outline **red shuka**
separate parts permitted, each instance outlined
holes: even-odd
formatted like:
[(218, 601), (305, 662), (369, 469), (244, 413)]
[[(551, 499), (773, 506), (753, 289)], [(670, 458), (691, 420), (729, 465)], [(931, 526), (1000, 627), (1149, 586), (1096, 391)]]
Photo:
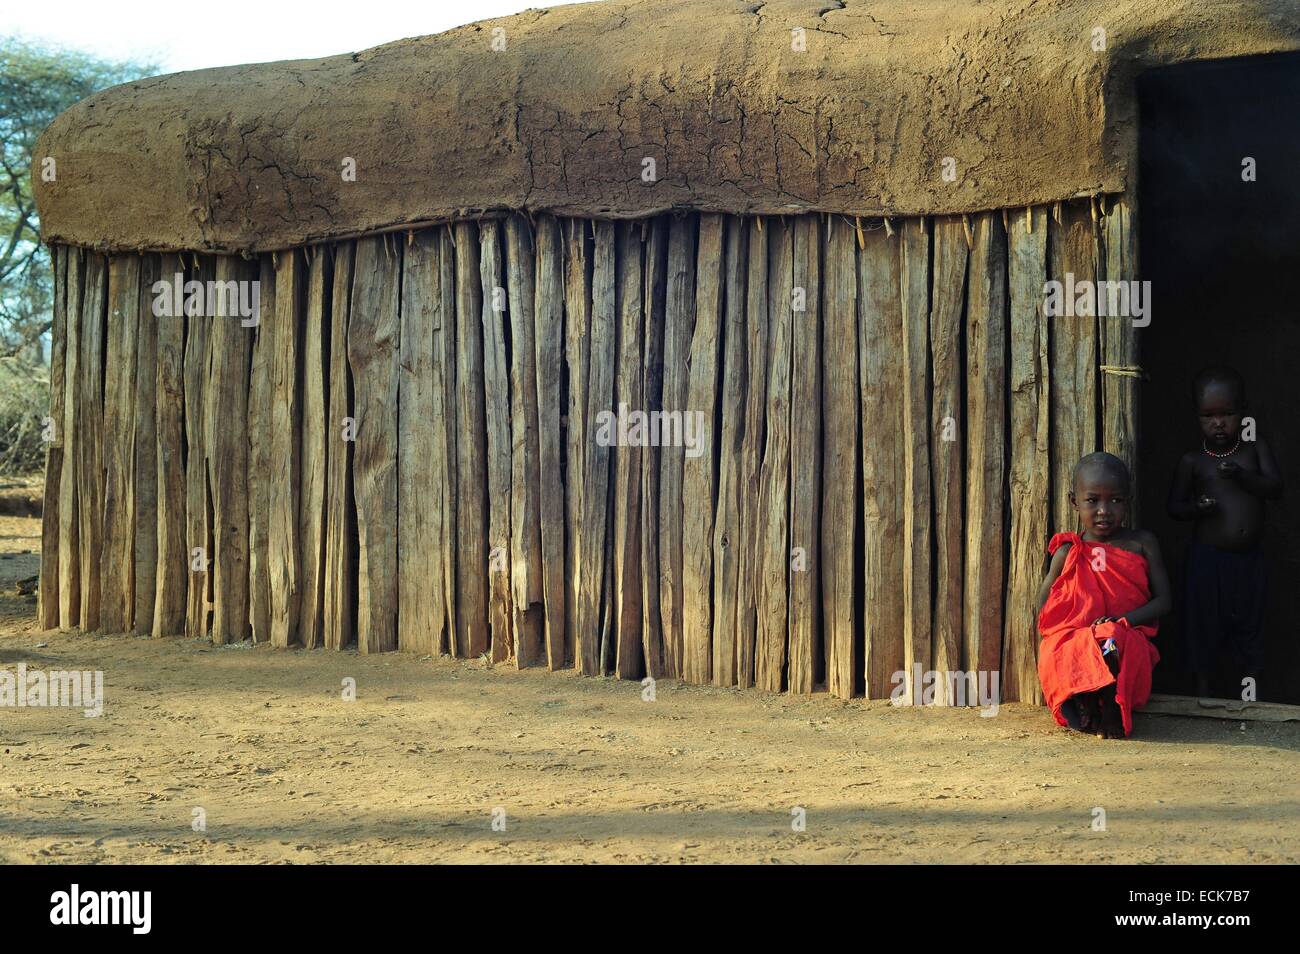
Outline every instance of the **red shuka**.
[[(1048, 546), (1052, 555), (1065, 543), (1072, 543), (1061, 572), (1054, 582), (1039, 617), (1040, 645), (1038, 670), (1045, 697), (1059, 725), (1067, 725), (1060, 706), (1071, 696), (1116, 684), (1116, 698), (1122, 713), (1125, 735), (1132, 734), (1132, 711), (1145, 705), (1151, 692), (1152, 671), (1160, 656), (1150, 638), (1156, 634), (1157, 625), (1129, 626), (1123, 616), (1151, 600), (1146, 558), (1106, 543), (1085, 541), (1075, 532), (1055, 533)], [(1113, 676), (1102, 657), (1100, 643), (1113, 637), (1119, 652), (1119, 675)], [(1119, 622), (1092, 625), (1093, 621), (1104, 616), (1120, 617)]]

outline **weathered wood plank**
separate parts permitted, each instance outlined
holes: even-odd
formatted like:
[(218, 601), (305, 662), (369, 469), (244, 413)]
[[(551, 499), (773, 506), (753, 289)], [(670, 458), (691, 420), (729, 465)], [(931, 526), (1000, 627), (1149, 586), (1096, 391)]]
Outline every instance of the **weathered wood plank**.
[[(329, 423), (327, 435), (327, 462), (323, 615), (325, 648), (343, 649), (354, 640), (356, 632), (356, 517), (352, 467), (354, 451), (355, 424), (352, 381), (347, 348), (356, 243), (347, 240), (334, 246), (329, 365)], [(273, 302), (263, 310), (268, 315), (273, 313)]]
[[(642, 640), (646, 674), (657, 679), (665, 674), (660, 595), (660, 481), (663, 449), (660, 440), (653, 440), (642, 451), (641, 482), (641, 528)], [(645, 357), (642, 378), (642, 391), (646, 408), (652, 418), (663, 410), (664, 368), (664, 338), (669, 224), (665, 217), (659, 216), (649, 220), (646, 235), (642, 301)]]
[(612, 222), (595, 222), (589, 350), (584, 473), (581, 565), (582, 569), (579, 598), (578, 628), (575, 637), (575, 660), (579, 673), (595, 676), (602, 671), (601, 648), (602, 627), (605, 623), (604, 598), (607, 588), (606, 542), (609, 531), (609, 490), (611, 478), (611, 455), (608, 443), (597, 432), (600, 415), (610, 413), (613, 401), (616, 360), (616, 309), (615, 228)]
[[(1128, 465), (1131, 476), (1129, 526), (1139, 526), (1138, 460), (1140, 379), (1131, 375), (1101, 371), (1102, 407), (1101, 437), (1102, 449), (1117, 456)], [(1114, 199), (1104, 218), (1105, 278), (1109, 283), (1123, 283), (1128, 289), (1138, 278), (1137, 246), (1131, 203), (1122, 196)], [(1138, 329), (1131, 314), (1133, 308), (1125, 309), (1112, 304), (1108, 294), (1106, 304), (1107, 316), (1101, 319), (1102, 365), (1118, 369), (1134, 369), (1140, 364)]]
[(789, 592), (789, 663), (788, 686), (791, 693), (812, 693), (817, 677), (821, 605), (820, 572), (821, 401), (821, 325), (819, 243), (820, 221), (817, 215), (804, 215), (796, 220), (794, 243), (794, 293), (790, 442), (791, 479), (790, 500), (790, 545), (792, 553)]
[(78, 481), (81, 596), (81, 629), (87, 633), (101, 628), (101, 597), (102, 591), (100, 565), (104, 540), (104, 366), (108, 287), (108, 259), (96, 253), (87, 253), (85, 260), (84, 293), (82, 297), (79, 406), (77, 425), (79, 454)]
[(272, 607), (269, 555), (270, 513), (270, 472), (272, 468), (272, 403), (271, 372), (273, 361), (276, 282), (274, 256), (265, 254), (259, 260), (259, 311), (257, 325), (251, 331), (253, 337), (248, 406), (249, 468), (251, 474), (258, 475), (249, 485), (249, 594), (251, 635), (255, 643), (270, 642)]
[(536, 304), (535, 308), (536, 392), (538, 424), (540, 537), (544, 600), (544, 642), (547, 665), (552, 670), (563, 668), (567, 661), (565, 622), (565, 573), (563, 440), (562, 425), (562, 383), (564, 296), (563, 245), (559, 221), (548, 214), (538, 219), (536, 247)]
[(744, 415), (748, 388), (746, 310), (748, 236), (744, 219), (728, 215), (724, 221), (725, 265), (723, 272), (724, 304), (720, 382), (721, 427), (713, 537), (713, 576), (712, 677), (714, 685), (731, 686), (737, 682), (739, 573), (741, 533), (742, 451), (746, 423)]
[(269, 478), (268, 570), (271, 587), (271, 645), (284, 648), (298, 641), (302, 580), (299, 522), (301, 483), (302, 360), (305, 316), (306, 263), (300, 249), (276, 255), (276, 283), (274, 323), (265, 329), (270, 343), (271, 410), (270, 451), (273, 464)]
[(158, 549), (157, 394), (157, 358), (160, 321), (153, 316), (154, 285), (159, 281), (161, 263), (158, 255), (141, 255), (140, 290), (136, 342), (137, 364), (134, 388), (133, 507), (133, 535), (134, 585), (133, 632), (138, 635), (151, 635), (155, 627), (154, 619)]
[(489, 460), (490, 453), (485, 418), (484, 308), (491, 304), (492, 288), (485, 303), (481, 278), (479, 227), (473, 222), (459, 221), (454, 226), (456, 268), (457, 412), (457, 493), (456, 516), (457, 539), (456, 600), (457, 604), (455, 654), (465, 658), (475, 658), (490, 650), (489, 602), (489, 554), (491, 542), (486, 494), (490, 491)]
[[(1072, 469), (1081, 457), (1097, 449), (1097, 395), (1098, 341), (1095, 302), (1088, 302), (1089, 294), (1074, 302), (1075, 315), (1063, 314), (1049, 317), (1052, 384), (1050, 398), (1051, 410), (1053, 501), (1054, 529), (1058, 531), (1077, 529), (1077, 520), (1068, 498)], [(1060, 208), (1061, 219), (1049, 221), (1049, 276), (1065, 288), (1071, 275), (1076, 288), (1092, 288), (1096, 279), (1098, 252), (1095, 232), (1088, 203), (1066, 203)]]
[(53, 244), (49, 249), (54, 277), (53, 294), (49, 387), (49, 407), (46, 425), (48, 433), (42, 512), (42, 535), (37, 618), (42, 629), (53, 629), (59, 627), (60, 611), (60, 490), (63, 469), (64, 437), (65, 366), (67, 359), (67, 326), (66, 309), (69, 248)]
[(888, 699), (894, 688), (893, 674), (904, 669), (904, 522), (904, 510), (911, 504), (905, 497), (904, 363), (900, 239), (881, 227), (864, 232), (858, 267), (859, 339), (862, 444), (865, 685), (868, 699)]
[(759, 542), (755, 666), (755, 686), (768, 691), (782, 691), (787, 660), (789, 585), (791, 555), (789, 535), (790, 413), (793, 335), (796, 316), (793, 308), (794, 222), (770, 219), (772, 232), (768, 245), (768, 271), (770, 339), (765, 414), (765, 447), (759, 482), (760, 486), (756, 533)]
[(443, 399), (443, 380), (434, 370), (435, 328), (441, 321), (439, 313), (442, 303), (439, 237), (436, 230), (424, 230), (407, 238), (403, 261), (397, 427), (398, 583), (399, 607), (397, 641), (401, 650), (425, 654), (434, 652), (444, 623), (442, 544), (444, 533), (442, 507), (446, 478), (445, 443), (435, 440), (438, 407)]
[(82, 297), (86, 254), (82, 249), (66, 247), (65, 347), (62, 416), (57, 422), (63, 441), (59, 495), (59, 555), (59, 628), (66, 631), (81, 625), (82, 573), (79, 533), (79, 470), (82, 455), (81, 412), (83, 314)]
[[(208, 342), (212, 320), (206, 313), (202, 297), (185, 297), (186, 336), (183, 368), (186, 444), (186, 544), (189, 579), (187, 590), (185, 635), (193, 640), (208, 637), (208, 583), (211, 555), (207, 477), (207, 455), (204, 388), (208, 358)], [(206, 287), (206, 282), (214, 279), (214, 261), (209, 257), (197, 255), (187, 270), (188, 279)]]
[[(627, 442), (619, 439), (620, 424), (616, 422), (608, 430), (617, 448), (614, 453), (613, 522), (613, 577), (615, 672), (621, 678), (640, 678), (644, 670), (642, 641), (641, 520), (641, 493), (642, 435), (633, 434), (629, 426)], [(635, 412), (644, 413), (642, 308), (643, 254), (640, 223), (624, 221), (617, 228), (616, 276), (616, 309), (618, 317), (615, 407), (624, 425), (631, 423), (627, 416)]]
[[(695, 319), (695, 250), (698, 220), (694, 214), (672, 216), (669, 228), (665, 306), (663, 408), (684, 426), (688, 418), (689, 354)], [(665, 674), (680, 678), (683, 671), (683, 602), (684, 590), (682, 481), (686, 447), (678, 444), (662, 448), (660, 454), (659, 520), (660, 528), (659, 554), (660, 558), (659, 587)]]
[(833, 216), (825, 244), (824, 265), (823, 314), (825, 342), (824, 371), (820, 398), (825, 429), (822, 454), (822, 524), (820, 560), (822, 579), (822, 609), (827, 647), (827, 689), (839, 698), (852, 698), (859, 670), (856, 640), (858, 627), (855, 587), (855, 533), (858, 492), (857, 482), (859, 438), (857, 404), (859, 397), (857, 362), (857, 272), (854, 227)]
[[(479, 229), (481, 249), (480, 276), (482, 290), (483, 378), (487, 440), (487, 496), (490, 532), (487, 565), (490, 584), (488, 609), (491, 632), (491, 657), (494, 662), (502, 662), (514, 656), (516, 615), (513, 607), (514, 591), (511, 585), (514, 561), (512, 551), (512, 442), (510, 415), (510, 375), (505, 333), (509, 300), (504, 276), (501, 228), (499, 221), (483, 221)], [(526, 576), (527, 567), (521, 567), (521, 576)]]
[(397, 237), (381, 236), (357, 240), (348, 337), (348, 356), (353, 379), (357, 428), (354, 461), (354, 485), (358, 528), (357, 628), (358, 650), (363, 653), (392, 651), (397, 648), (398, 591), (397, 586), (397, 438), (400, 283), (402, 244)]
[[(999, 671), (1003, 622), (1004, 562), (1003, 553), (1006, 525), (1003, 503), (1006, 490), (1005, 459), (1006, 369), (1007, 333), (1006, 237), (1000, 213), (990, 212), (972, 216), (973, 243), (970, 258), (966, 335), (968, 388), (967, 411), (969, 449), (967, 478), (964, 592), (965, 615), (964, 642), (965, 670), (980, 673)], [(966, 698), (966, 705), (978, 704), (979, 700)]]
[(703, 423), (695, 432), (700, 444), (684, 457), (682, 494), (683, 524), (683, 677), (687, 682), (701, 684), (711, 680), (711, 665), (714, 502), (717, 484), (714, 447), (719, 435), (714, 434), (722, 331), (723, 216), (710, 213), (700, 215), (696, 281), (696, 318), (691, 342), (685, 414)]
[(741, 448), (740, 483), (740, 534), (737, 558), (736, 684), (743, 689), (754, 686), (759, 583), (761, 570), (762, 516), (759, 510), (765, 433), (769, 320), (768, 273), (768, 242), (762, 219), (754, 216), (748, 223), (748, 261), (746, 267), (745, 312), (746, 343), (745, 424)]
[[(945, 217), (934, 221), (933, 295), (930, 314), (932, 410), (935, 559), (935, 598), (933, 628), (934, 670), (943, 673), (963, 669), (963, 563), (968, 533), (963, 523), (965, 466), (963, 387), (964, 370), (961, 350), (969, 247), (962, 217)], [(934, 704), (951, 705), (947, 680), (936, 681)], [(980, 387), (980, 382), (970, 378), (970, 388)], [(884, 685), (877, 685), (876, 693), (884, 691)]]
[(1041, 703), (1042, 697), (1037, 671), (1037, 592), (1043, 573), (1052, 497), (1050, 480), (1048, 323), (1043, 311), (1043, 286), (1047, 273), (1048, 212), (1044, 206), (1013, 215), (1009, 237), (1008, 278), (1010, 305), (1010, 363), (1009, 386), (1010, 416), (1010, 542), (1001, 681), (1004, 700)]
[(328, 399), (328, 357), (332, 302), (332, 261), (327, 249), (322, 246), (308, 249), (307, 296), (302, 355), (299, 539), (300, 543), (301, 591), (299, 603), (299, 640), (305, 648), (319, 648), (324, 643), (324, 615), (325, 503), (328, 463), (327, 415)]
[[(922, 672), (930, 670), (931, 600), (931, 513), (928, 394), (930, 385), (928, 360), (929, 222), (920, 218), (905, 220), (900, 231), (901, 250), (900, 281), (902, 299), (904, 385), (903, 389), (904, 505), (904, 618), (903, 635), (905, 668), (911, 673), (918, 664)], [(912, 680), (908, 678), (906, 700), (913, 705), (921, 701), (912, 698)]]
[(516, 665), (523, 667), (541, 664), (545, 656), (544, 619), (544, 585), (541, 544), (539, 436), (535, 328), (535, 252), (530, 223), (522, 215), (511, 215), (506, 221), (506, 267), (511, 335), (510, 359), (511, 509), (511, 577)]
[(132, 629), (134, 608), (134, 490), (133, 486), (135, 413), (134, 398), (140, 294), (140, 257), (133, 254), (111, 256), (108, 271), (108, 315), (104, 383), (104, 447), (103, 546), (100, 552), (101, 604), (101, 627), (108, 633), (124, 633)]
[(442, 381), (442, 393), (435, 395), (435, 448), (443, 467), (442, 497), (441, 504), (443, 539), (437, 542), (442, 550), (442, 577), (440, 581), (445, 626), (434, 642), (437, 653), (455, 654), (457, 543), (456, 504), (457, 498), (457, 405), (458, 401), (456, 303), (456, 258), (450, 225), (437, 228), (439, 259), (439, 285), (440, 305), (434, 333), (434, 376)]
[[(190, 575), (186, 541), (185, 407), (183, 366), (185, 353), (185, 320), (178, 303), (173, 301), (171, 308), (159, 308), (170, 313), (159, 314), (151, 308), (151, 319), (157, 329), (155, 391), (155, 452), (157, 497), (156, 534), (157, 546), (152, 635), (156, 637), (179, 635), (185, 631), (186, 601)], [(177, 275), (184, 276), (183, 262), (177, 254), (165, 254), (160, 257), (159, 280), (174, 283)]]
[(210, 370), (205, 393), (205, 408), (212, 413), (208, 450), (208, 480), (212, 502), (213, 580), (212, 642), (217, 645), (244, 641), (249, 631), (248, 588), (249, 584), (248, 541), (249, 530), (247, 417), (250, 329), (244, 326), (239, 316), (239, 285), (254, 280), (256, 270), (237, 256), (217, 256), (215, 277), (219, 287), (236, 289), (233, 302), (227, 289), (220, 292), (209, 336)]
[(577, 663), (578, 608), (584, 569), (582, 562), (583, 507), (587, 430), (586, 409), (591, 303), (591, 252), (586, 221), (582, 219), (565, 219), (562, 224), (564, 235), (564, 282), (565, 310), (564, 321), (565, 363), (567, 374), (567, 415), (565, 423), (566, 463), (565, 491), (566, 563), (565, 629), (568, 655)]

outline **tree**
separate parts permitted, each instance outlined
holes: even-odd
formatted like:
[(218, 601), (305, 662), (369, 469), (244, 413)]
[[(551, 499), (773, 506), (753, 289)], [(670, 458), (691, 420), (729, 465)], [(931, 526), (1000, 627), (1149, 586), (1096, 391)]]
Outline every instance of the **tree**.
[(15, 38), (0, 38), (0, 355), (39, 358), (42, 338), (50, 329), (52, 292), (48, 252), (39, 241), (39, 220), (32, 193), (31, 176), (32, 154), (38, 136), (61, 111), (99, 90), (157, 72), (156, 65), (102, 60), (84, 53), (40, 47)]

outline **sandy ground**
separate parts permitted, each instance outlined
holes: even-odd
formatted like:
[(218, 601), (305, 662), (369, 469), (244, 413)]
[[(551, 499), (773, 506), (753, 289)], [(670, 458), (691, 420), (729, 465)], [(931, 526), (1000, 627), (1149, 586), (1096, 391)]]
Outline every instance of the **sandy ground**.
[[(34, 624), (35, 599), (14, 596), (13, 580), (36, 573), (39, 526), (36, 520), (0, 516), (0, 667), (103, 670), (106, 708), (98, 719), (73, 709), (0, 709), (0, 860), (11, 862), (678, 862), (1294, 862), (1300, 859), (1300, 726), (1138, 716), (1136, 740), (1107, 742), (1058, 730), (1044, 709), (1014, 705), (987, 719), (974, 710), (919, 709), (659, 683), (655, 701), (644, 701), (639, 684), (436, 658), (212, 646), (189, 640), (41, 633)], [(341, 698), (345, 677), (356, 682), (356, 701)], [(797, 807), (805, 810), (806, 830), (792, 830)], [(1097, 808), (1105, 811), (1105, 831), (1092, 830)], [(203, 811), (207, 831), (194, 831), (195, 809)]]

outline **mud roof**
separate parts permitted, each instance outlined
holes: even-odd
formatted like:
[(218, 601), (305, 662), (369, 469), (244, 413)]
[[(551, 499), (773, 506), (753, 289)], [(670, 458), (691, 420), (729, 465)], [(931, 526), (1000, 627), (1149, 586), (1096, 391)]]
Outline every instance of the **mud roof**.
[(57, 180), (35, 182), (45, 240), (108, 249), (262, 251), (490, 211), (517, 210), (612, 218), (637, 217), (677, 208), (773, 215), (819, 209), (863, 216), (961, 213), (1126, 190), (1137, 167), (1135, 76), (1146, 67), (1300, 49), (1300, 2), (1025, 0), (874, 2), (858, 0), (608, 0), (523, 13), (340, 56), (181, 73), (120, 85), (81, 102), (58, 117), (40, 139), (33, 164), (55, 157)]

